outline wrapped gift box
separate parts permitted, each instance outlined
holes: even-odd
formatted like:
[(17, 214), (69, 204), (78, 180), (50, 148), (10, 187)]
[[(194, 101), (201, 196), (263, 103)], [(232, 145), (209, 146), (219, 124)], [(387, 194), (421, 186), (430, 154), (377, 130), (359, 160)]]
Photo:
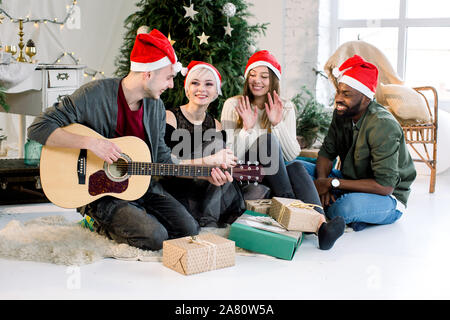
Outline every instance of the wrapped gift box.
[(239, 217), (231, 226), (230, 232), (228, 238), (235, 241), (236, 246), (245, 249), (256, 252), (261, 253), (288, 260), (292, 260), (294, 254), (301, 243), (302, 239), (302, 232), (292, 231), (288, 231), (267, 215), (247, 210), (244, 214)]
[(322, 215), (314, 209), (315, 205), (303, 203), (302, 201), (295, 199), (282, 198), (278, 197), (273, 197), (271, 207), (268, 214), (288, 230), (294, 231), (311, 232), (316, 232)]
[(257, 200), (246, 200), (246, 209), (250, 211), (266, 214), (269, 214), (270, 207), (272, 202), (271, 199), (259, 199)]
[(183, 274), (188, 275), (228, 267), (235, 265), (235, 242), (211, 233), (205, 233), (193, 237), (189, 236), (165, 241), (163, 243), (163, 265), (176, 271)]

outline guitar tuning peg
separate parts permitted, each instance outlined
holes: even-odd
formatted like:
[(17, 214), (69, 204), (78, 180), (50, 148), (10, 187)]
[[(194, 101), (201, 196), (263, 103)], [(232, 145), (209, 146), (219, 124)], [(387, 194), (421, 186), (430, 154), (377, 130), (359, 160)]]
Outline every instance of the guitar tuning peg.
[(255, 162), (256, 167), (259, 163), (258, 161), (255, 161)]

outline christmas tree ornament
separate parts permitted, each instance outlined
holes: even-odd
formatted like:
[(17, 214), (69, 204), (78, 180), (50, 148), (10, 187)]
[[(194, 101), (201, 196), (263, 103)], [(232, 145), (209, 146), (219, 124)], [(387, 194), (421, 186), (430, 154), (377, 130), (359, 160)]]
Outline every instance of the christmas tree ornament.
[(198, 36), (196, 37), (200, 39), (200, 44), (204, 43), (208, 44), (208, 39), (210, 36), (205, 35), (205, 34), (203, 31), (201, 36)]
[(225, 4), (222, 9), (223, 14), (227, 17), (227, 26), (224, 27), (225, 31), (225, 34), (231, 37), (231, 33), (233, 29), (233, 27), (232, 29), (229, 22), (229, 18), (234, 16), (236, 12), (236, 8), (234, 4), (229, 2)]
[(169, 32), (168, 37), (168, 39), (171, 45), (173, 46), (176, 41), (171, 39), (171, 36)]
[(229, 23), (229, 21), (227, 21), (227, 26), (224, 27), (225, 31), (225, 34), (231, 37), (231, 33), (233, 29), (233, 27), (232, 29)]
[(191, 2), (190, 7), (183, 6), (183, 7), (186, 11), (186, 13), (184, 17), (186, 18), (187, 17), (192, 19), (193, 20), (195, 19), (195, 15), (199, 13), (198, 12), (194, 10), (193, 6), (194, 6)]
[(136, 33), (138, 34), (145, 33), (149, 33), (150, 29), (148, 26), (142, 25), (144, 26), (141, 26), (138, 28)]
[(234, 16), (236, 12), (236, 8), (234, 4), (229, 2), (225, 4), (222, 9), (223, 14), (229, 18)]

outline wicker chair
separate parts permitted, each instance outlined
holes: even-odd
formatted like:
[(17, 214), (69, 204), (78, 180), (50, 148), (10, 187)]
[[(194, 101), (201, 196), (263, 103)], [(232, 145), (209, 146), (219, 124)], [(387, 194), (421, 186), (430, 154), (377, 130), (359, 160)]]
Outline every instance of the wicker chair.
[[(414, 152), (419, 158), (413, 158), (414, 161), (418, 162), (422, 162), (426, 164), (430, 170), (430, 178), (429, 193), (434, 193), (435, 189), (436, 179), (437, 147), (437, 137), (438, 115), (438, 98), (436, 88), (429, 86), (424, 86), (422, 87), (414, 87), (415, 90), (424, 97), (432, 122), (410, 125), (402, 125), (406, 142)], [(432, 98), (428, 97), (426, 93), (432, 93)], [(432, 110), (430, 104), (434, 105)]]

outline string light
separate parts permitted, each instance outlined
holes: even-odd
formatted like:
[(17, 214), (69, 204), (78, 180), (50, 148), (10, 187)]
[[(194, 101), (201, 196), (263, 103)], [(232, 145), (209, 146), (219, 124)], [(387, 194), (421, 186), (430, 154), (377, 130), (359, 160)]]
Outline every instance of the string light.
[(25, 19), (11, 17), (4, 9), (0, 8), (0, 14), (4, 14), (5, 16), (9, 18), (12, 23), (17, 23), (21, 20), (25, 23), (31, 22), (36, 24), (41, 23), (47, 24), (47, 22), (53, 23), (55, 24), (64, 25), (73, 13), (74, 7), (77, 3), (77, 1), (73, 0), (71, 5), (66, 7), (69, 8), (66, 17), (62, 20), (60, 21), (59, 22), (57, 18), (51, 19), (43, 19), (45, 18), (39, 19), (30, 19), (30, 14), (27, 15)]
[[(86, 78), (90, 76), (92, 80), (96, 80), (98, 76), (103, 77), (101, 78), (106, 78), (105, 73), (106, 72), (102, 71), (95, 70), (91, 68), (86, 68), (83, 75)], [(55, 60), (52, 64), (60, 63), (65, 56), (69, 56), (73, 61), (76, 64), (80, 64), (78, 63), (82, 60), (81, 59), (76, 57), (74, 52), (66, 52), (68, 51), (61, 53)]]

